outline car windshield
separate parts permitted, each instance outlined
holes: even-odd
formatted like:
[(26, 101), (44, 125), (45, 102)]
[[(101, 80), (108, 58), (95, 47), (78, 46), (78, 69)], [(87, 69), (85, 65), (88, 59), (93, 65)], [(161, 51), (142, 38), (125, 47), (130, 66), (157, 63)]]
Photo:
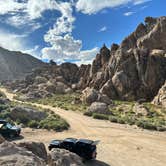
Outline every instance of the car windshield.
[(13, 126), (9, 123), (6, 124), (7, 128), (12, 128)]

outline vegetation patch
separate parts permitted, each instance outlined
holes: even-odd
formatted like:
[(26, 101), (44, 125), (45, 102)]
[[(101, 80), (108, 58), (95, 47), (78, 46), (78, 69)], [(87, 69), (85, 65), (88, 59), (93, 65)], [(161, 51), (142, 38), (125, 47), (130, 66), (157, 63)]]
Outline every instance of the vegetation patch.
[(42, 120), (34, 120), (30, 119), (25, 116), (22, 116), (22, 118), (16, 119), (16, 120), (12, 118), (11, 113), (11, 109), (12, 109), (16, 106), (20, 104), (16, 102), (11, 102), (7, 104), (4, 104), (0, 105), (0, 119), (2, 119), (6, 120), (12, 124), (18, 124), (16, 125), (23, 124), (24, 127), (27, 127), (39, 129), (39, 128), (51, 130), (57, 131), (61, 131), (66, 130), (70, 127), (68, 123), (63, 119), (59, 116), (57, 115), (53, 112), (47, 109), (44, 109), (38, 108), (34, 106), (25, 104), (24, 106), (30, 108), (37, 110), (46, 112), (46, 118)]
[(75, 99), (78, 99), (80, 95), (80, 93), (72, 93), (68, 94), (56, 94), (52, 97), (44, 98), (45, 99), (34, 100), (31, 102), (36, 102), (40, 104), (49, 105), (54, 107), (58, 107), (63, 109), (66, 110), (70, 110), (74, 111), (85, 112), (87, 110), (88, 106), (87, 104), (81, 102), (81, 101), (77, 103), (74, 103)]

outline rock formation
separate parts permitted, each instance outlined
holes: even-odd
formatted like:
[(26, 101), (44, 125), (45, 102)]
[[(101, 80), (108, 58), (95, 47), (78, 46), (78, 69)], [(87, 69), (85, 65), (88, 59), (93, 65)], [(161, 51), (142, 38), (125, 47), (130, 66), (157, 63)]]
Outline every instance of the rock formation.
[(92, 63), (92, 65), (82, 65), (79, 67), (74, 64), (66, 63), (59, 65), (52, 63), (35, 71), (30, 75), (26, 77), (24, 81), (17, 81), (14, 83), (8, 83), (12, 89), (16, 90), (25, 94), (27, 98), (38, 98), (50, 96), (55, 93), (66, 93), (71, 92), (74, 90), (82, 90), (88, 87), (95, 89), (106, 95), (111, 99), (128, 100), (135, 100), (144, 99), (150, 101), (157, 95), (158, 91), (164, 83), (166, 79), (166, 17), (157, 18), (147, 17), (144, 23), (139, 24), (135, 31), (123, 40), (120, 45), (112, 44), (111, 48), (109, 49), (104, 45)]
[(83, 79), (83, 83), (79, 82), (80, 86), (82, 83), (82, 88), (84, 85), (92, 87), (100, 91), (108, 96), (113, 99), (132, 100), (136, 100), (141, 98), (145, 98), (147, 100), (152, 100), (157, 93), (160, 88), (164, 83), (166, 79), (166, 17), (155, 18), (147, 17), (145, 20), (145, 24), (141, 23), (133, 33), (123, 40), (120, 45), (114, 44), (112, 45), (110, 50), (104, 45), (101, 49), (99, 55), (98, 53), (96, 57), (91, 66), (88, 79), (84, 80)]
[(166, 108), (166, 81), (165, 84), (162, 86), (157, 95), (154, 99), (152, 103), (158, 105), (162, 106)]
[(84, 165), (81, 158), (75, 154), (65, 150), (61, 149), (53, 149), (48, 155), (45, 148), (44, 143), (27, 142), (18, 143), (18, 144), (7, 142), (9, 141), (1, 141), (2, 140), (0, 136), (0, 164), (2, 166), (8, 166), (6, 165), (15, 166), (33, 166), (31, 165), (40, 166), (47, 166), (45, 165), (52, 166), (69, 166), (67, 165), (74, 166), (84, 166)]

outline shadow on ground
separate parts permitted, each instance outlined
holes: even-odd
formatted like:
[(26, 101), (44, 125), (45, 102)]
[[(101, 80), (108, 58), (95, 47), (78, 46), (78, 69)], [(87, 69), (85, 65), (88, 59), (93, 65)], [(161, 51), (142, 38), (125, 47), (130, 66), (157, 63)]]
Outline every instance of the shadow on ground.
[(108, 164), (98, 160), (92, 160), (90, 161), (86, 161), (84, 164), (87, 166), (112, 166)]
[(10, 141), (21, 140), (25, 138), (21, 135), (20, 136), (13, 138), (6, 138), (7, 141)]

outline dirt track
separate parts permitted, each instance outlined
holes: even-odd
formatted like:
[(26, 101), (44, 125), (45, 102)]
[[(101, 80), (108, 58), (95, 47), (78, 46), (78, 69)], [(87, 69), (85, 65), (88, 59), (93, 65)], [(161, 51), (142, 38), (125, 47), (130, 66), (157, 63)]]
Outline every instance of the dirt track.
[[(84, 138), (96, 140), (100, 140), (101, 141), (98, 147), (98, 152), (97, 161), (93, 161), (92, 163), (89, 163), (89, 165), (99, 166), (103, 165), (118, 166), (166, 166), (166, 132), (162, 133), (158, 132), (143, 131), (139, 129), (135, 129), (131, 127), (124, 125), (114, 124), (107, 121), (96, 120), (89, 117), (84, 116), (80, 113), (75, 112), (71, 111), (66, 111), (58, 108), (54, 108), (50, 106), (41, 105), (39, 104), (34, 104), (44, 108), (48, 108), (52, 110), (57, 114), (58, 114), (62, 117), (67, 120), (71, 127), (70, 130), (63, 132), (59, 133), (43, 130), (23, 129), (22, 136), (23, 134), (24, 139), (19, 141), (27, 140), (30, 141), (41, 141), (47, 145), (53, 139), (59, 139), (69, 137)], [(10, 100), (13, 100), (13, 94), (8, 93), (5, 89), (0, 89), (0, 90), (4, 92)]]

